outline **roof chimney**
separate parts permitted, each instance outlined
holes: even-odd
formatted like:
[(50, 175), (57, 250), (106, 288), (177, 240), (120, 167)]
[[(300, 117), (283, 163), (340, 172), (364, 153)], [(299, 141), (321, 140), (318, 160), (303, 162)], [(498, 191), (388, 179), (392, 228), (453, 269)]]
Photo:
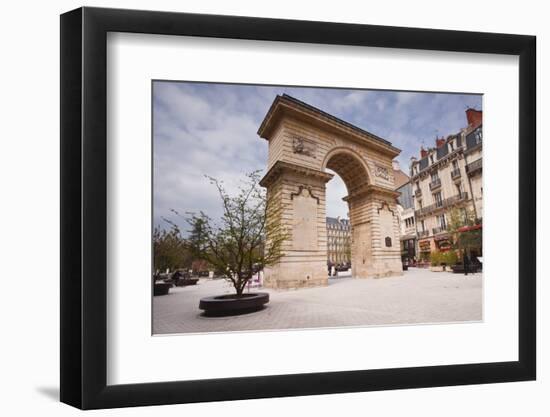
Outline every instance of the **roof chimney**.
[(466, 109), (466, 115), (468, 123), (468, 126), (475, 128), (482, 124), (482, 111), (471, 108)]
[(445, 139), (444, 137), (438, 138), (436, 136), (436, 147), (438, 148), (444, 145), (445, 143)]
[(423, 145), (420, 150), (420, 154), (421, 158), (423, 158), (427, 156), (428, 155), (428, 151), (423, 148)]

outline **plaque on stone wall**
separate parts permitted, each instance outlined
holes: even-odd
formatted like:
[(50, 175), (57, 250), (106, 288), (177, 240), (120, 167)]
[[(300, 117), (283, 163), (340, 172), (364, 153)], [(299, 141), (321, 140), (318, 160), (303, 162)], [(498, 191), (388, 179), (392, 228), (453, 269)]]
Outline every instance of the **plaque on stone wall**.
[(318, 250), (317, 217), (318, 203), (316, 198), (314, 198), (306, 188), (301, 188), (299, 194), (294, 194), (292, 199), (293, 205), (293, 221), (292, 246), (294, 250)]
[[(381, 237), (386, 238), (384, 243), (386, 247), (392, 247), (391, 243), (394, 237), (394, 217), (392, 212), (385, 205), (383, 209), (379, 210), (380, 232)], [(388, 246), (388, 238), (390, 243)]]

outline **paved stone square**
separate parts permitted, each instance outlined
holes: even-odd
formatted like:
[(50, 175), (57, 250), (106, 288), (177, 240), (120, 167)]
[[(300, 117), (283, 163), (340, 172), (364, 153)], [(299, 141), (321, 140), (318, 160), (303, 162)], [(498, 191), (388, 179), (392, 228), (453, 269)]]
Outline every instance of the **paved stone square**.
[(219, 318), (204, 318), (197, 306), (201, 297), (233, 293), (232, 287), (224, 280), (201, 279), (196, 286), (172, 288), (168, 295), (153, 297), (153, 334), (212, 332), (354, 326), (482, 321), (482, 274), (471, 274), (467, 276), (445, 272), (434, 272), (424, 269), (410, 268), (403, 276), (375, 279), (334, 278), (329, 280), (329, 285), (325, 287), (280, 291), (263, 288), (250, 290), (270, 292), (270, 301), (264, 310), (239, 316)]

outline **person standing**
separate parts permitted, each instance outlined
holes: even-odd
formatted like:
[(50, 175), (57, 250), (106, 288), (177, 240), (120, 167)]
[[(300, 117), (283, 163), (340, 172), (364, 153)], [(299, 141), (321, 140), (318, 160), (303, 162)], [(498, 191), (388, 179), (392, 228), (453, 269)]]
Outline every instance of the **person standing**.
[(172, 279), (174, 283), (174, 284), (177, 288), (180, 278), (182, 277), (182, 273), (178, 270), (176, 270), (176, 272), (172, 275)]
[(465, 251), (463, 258), (464, 274), (467, 276), (469, 272), (470, 260), (467, 253)]

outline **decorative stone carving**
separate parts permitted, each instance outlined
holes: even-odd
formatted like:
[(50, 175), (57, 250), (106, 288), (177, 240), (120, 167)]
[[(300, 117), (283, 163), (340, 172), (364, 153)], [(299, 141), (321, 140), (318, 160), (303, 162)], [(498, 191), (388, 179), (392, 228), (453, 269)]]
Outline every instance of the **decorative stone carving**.
[(392, 212), (388, 209), (384, 209), (379, 211), (379, 218), (380, 236), (384, 238), (384, 243), (386, 247), (392, 247), (392, 241), (394, 237), (394, 217)]
[(387, 201), (382, 201), (380, 207), (378, 207), (377, 211), (378, 215), (382, 209), (383, 210), (385, 206), (386, 208), (390, 213), (391, 211), (392, 216), (395, 215), (394, 211), (391, 209)]
[(302, 138), (297, 137), (293, 139), (293, 152), (299, 154), (315, 158), (316, 149), (316, 145), (312, 142)]
[(377, 165), (375, 165), (375, 175), (376, 177), (380, 177), (386, 180), (389, 180), (390, 178), (388, 169), (385, 167)]
[(295, 196), (299, 196), (301, 195), (303, 190), (309, 191), (308, 192), (310, 197), (316, 200), (316, 201), (318, 205), (320, 201), (318, 196), (313, 195), (313, 194), (310, 187), (302, 185), (300, 185), (297, 192), (295, 193), (291, 193), (290, 198), (291, 196), (291, 200), (293, 200)]

